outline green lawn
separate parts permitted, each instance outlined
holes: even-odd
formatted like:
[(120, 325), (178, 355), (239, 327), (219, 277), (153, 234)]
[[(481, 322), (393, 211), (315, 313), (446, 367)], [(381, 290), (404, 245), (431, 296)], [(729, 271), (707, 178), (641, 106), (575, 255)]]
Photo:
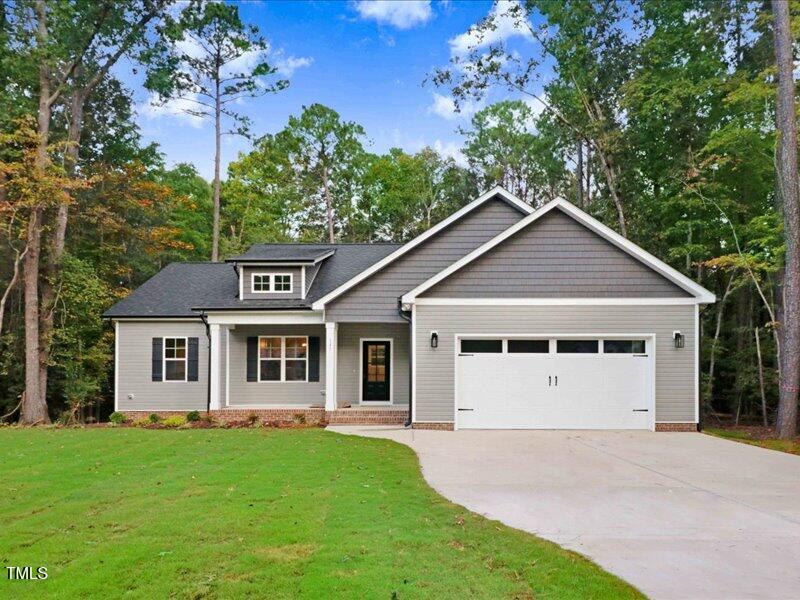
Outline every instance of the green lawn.
[(769, 449), (800, 455), (800, 437), (790, 440), (785, 440), (774, 438), (774, 431), (770, 432), (766, 431), (762, 428), (744, 428), (740, 429), (726, 428), (705, 428), (703, 431), (712, 435)]
[[(53, 430), (0, 429), (0, 569), (0, 597), (86, 597), (181, 598), (230, 597), (466, 598), (560, 598), (639, 597), (638, 591), (583, 558), (537, 538), (475, 515), (445, 500), (424, 483), (413, 451), (390, 441), (344, 436), (320, 430), (202, 430), (168, 431), (128, 429)], [(50, 577), (45, 581), (8, 581), (5, 566), (48, 566)]]

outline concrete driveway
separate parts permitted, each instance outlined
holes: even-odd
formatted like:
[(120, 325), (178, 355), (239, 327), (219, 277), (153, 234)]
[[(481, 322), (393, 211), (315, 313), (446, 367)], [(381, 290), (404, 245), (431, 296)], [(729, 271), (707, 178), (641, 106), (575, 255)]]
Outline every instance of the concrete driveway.
[(550, 540), (581, 553), (655, 598), (800, 598), (800, 458), (700, 434), (686, 433), (541, 431), (468, 431), (446, 432), (367, 427), (331, 427), (337, 432), (389, 438), (408, 445), (419, 455), (426, 480), (445, 497), (473, 511)]

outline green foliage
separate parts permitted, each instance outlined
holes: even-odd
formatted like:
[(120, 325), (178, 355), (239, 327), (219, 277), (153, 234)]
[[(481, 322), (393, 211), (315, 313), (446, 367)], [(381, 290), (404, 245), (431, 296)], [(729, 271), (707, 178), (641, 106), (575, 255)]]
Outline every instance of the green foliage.
[(109, 417), (109, 421), (114, 424), (119, 425), (126, 423), (128, 419), (127, 419), (126, 415), (120, 412), (113, 412)]
[(156, 413), (152, 413), (148, 416), (147, 420), (151, 423), (155, 424), (161, 422), (162, 418), (161, 416)]
[(168, 428), (178, 428), (184, 426), (188, 420), (186, 416), (180, 415), (174, 415), (164, 419), (161, 423), (164, 426)]
[(199, 412), (197, 411), (191, 411), (187, 413), (186, 417), (186, 421), (190, 423), (196, 422), (200, 420), (201, 416)]

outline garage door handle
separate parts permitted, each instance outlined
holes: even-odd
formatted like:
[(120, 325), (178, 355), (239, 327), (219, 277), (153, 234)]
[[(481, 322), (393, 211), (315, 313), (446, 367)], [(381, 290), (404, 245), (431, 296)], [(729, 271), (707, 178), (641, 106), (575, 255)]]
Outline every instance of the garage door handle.
[(459, 408), (458, 411), (472, 411), (475, 409), (467, 408)]
[(649, 412), (649, 409), (633, 409), (633, 412)]
[(459, 356), (473, 356), (473, 354), (468, 354), (460, 353)]
[(552, 376), (548, 376), (548, 386), (552, 386)]
[(555, 385), (557, 388), (558, 384), (558, 378), (559, 377), (555, 376)]

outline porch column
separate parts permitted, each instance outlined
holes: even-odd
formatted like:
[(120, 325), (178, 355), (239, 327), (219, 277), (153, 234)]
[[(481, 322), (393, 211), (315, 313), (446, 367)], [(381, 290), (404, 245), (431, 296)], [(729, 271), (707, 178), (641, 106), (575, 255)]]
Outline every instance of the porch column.
[(326, 367), (325, 376), (325, 407), (326, 411), (334, 411), (337, 407), (336, 389), (337, 383), (337, 359), (338, 337), (338, 323), (334, 322), (326, 322), (326, 348), (325, 363)]
[(220, 395), (221, 382), (220, 371), (220, 365), (221, 327), (219, 324), (209, 324), (210, 332), (210, 370), (209, 374), (210, 380), (210, 410), (218, 410), (221, 408)]

